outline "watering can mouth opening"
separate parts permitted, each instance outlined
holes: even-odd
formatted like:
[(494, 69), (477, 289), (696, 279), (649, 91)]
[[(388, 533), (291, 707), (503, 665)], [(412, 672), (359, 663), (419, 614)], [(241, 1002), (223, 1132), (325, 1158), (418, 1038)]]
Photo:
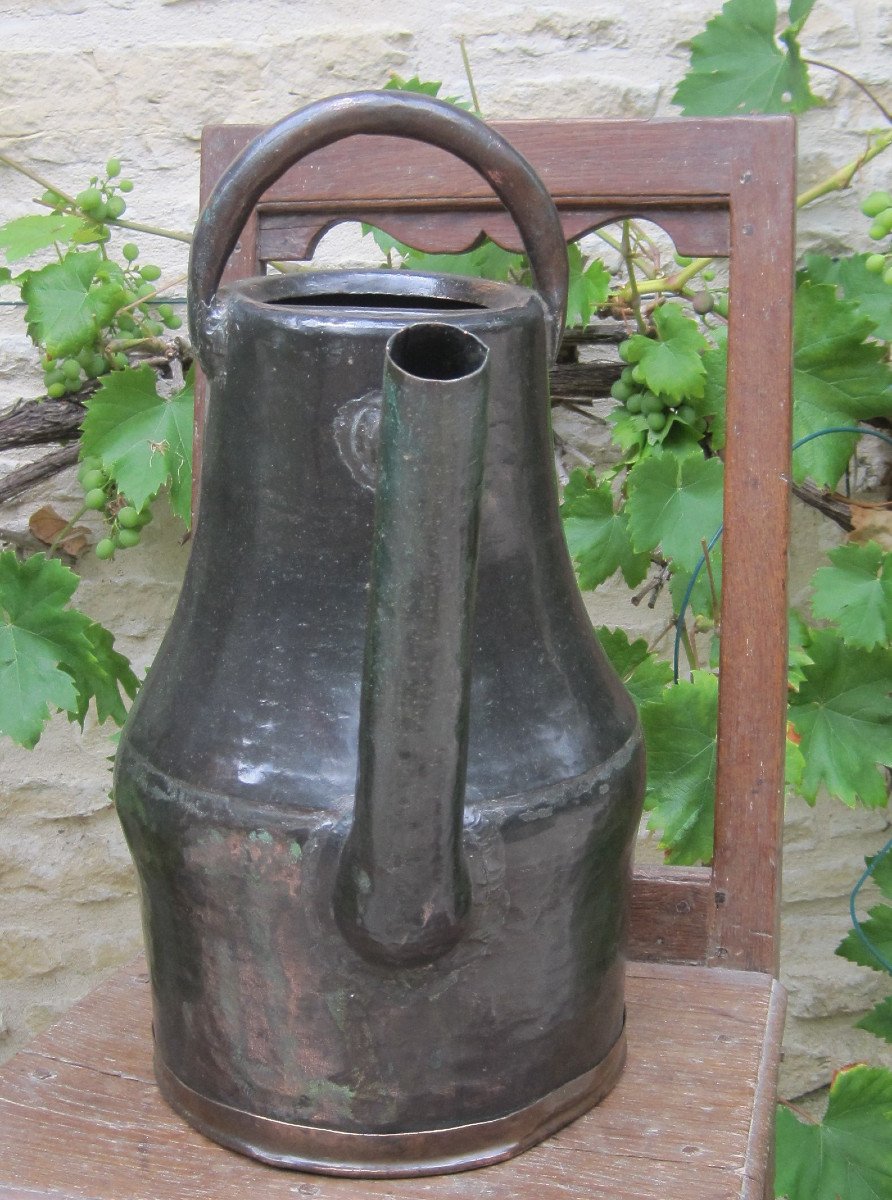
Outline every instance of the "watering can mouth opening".
[(418, 320), (437, 320), (433, 314), (463, 311), (469, 313), (515, 311), (540, 302), (534, 292), (519, 285), (457, 275), (441, 275), (410, 271), (366, 270), (323, 270), (258, 277), (221, 288), (221, 294), (261, 310), (269, 317), (285, 319), (306, 315), (325, 321), (354, 320), (358, 309), (375, 312), (385, 319), (392, 314), (407, 314), (407, 322), (418, 312)]
[(429, 321), (410, 325), (392, 336), (387, 343), (387, 353), (393, 367), (410, 379), (450, 383), (459, 381), (467, 383), (484, 369), (488, 356), (487, 346), (473, 335), (456, 326)]

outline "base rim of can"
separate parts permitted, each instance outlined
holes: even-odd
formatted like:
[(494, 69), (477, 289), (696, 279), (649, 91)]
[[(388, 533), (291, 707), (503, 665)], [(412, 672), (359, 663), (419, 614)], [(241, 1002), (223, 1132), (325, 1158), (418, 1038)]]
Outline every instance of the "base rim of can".
[(157, 1082), (163, 1098), (200, 1133), (224, 1146), (272, 1166), (311, 1173), (362, 1178), (393, 1178), (452, 1173), (483, 1167), (511, 1158), (547, 1138), (603, 1100), (617, 1083), (626, 1059), (625, 1027), (611, 1048), (596, 1066), (521, 1109), (491, 1120), (428, 1130), (386, 1133), (358, 1133), (278, 1120), (248, 1112), (202, 1095), (178, 1078), (156, 1051), (154, 1065)]

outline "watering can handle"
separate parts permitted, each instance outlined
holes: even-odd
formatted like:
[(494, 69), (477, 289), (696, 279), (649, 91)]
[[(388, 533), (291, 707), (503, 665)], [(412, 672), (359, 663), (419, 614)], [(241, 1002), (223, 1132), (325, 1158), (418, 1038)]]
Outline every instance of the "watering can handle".
[(533, 279), (547, 313), (550, 357), (555, 357), (564, 327), (568, 281), (567, 256), (563, 232), (552, 198), (531, 166), (506, 140), (479, 119), (443, 101), (426, 96), (394, 91), (365, 91), (332, 97), (312, 104), (284, 118), (252, 141), (219, 179), (195, 227), (189, 270), (191, 336), (205, 370), (213, 374), (215, 328), (220, 322), (215, 297), (227, 261), (248, 218), (261, 196), (282, 174), (307, 155), (343, 138), (359, 134), (384, 135), (409, 138), (443, 148), (471, 166), (490, 184), (517, 224), (531, 267)]

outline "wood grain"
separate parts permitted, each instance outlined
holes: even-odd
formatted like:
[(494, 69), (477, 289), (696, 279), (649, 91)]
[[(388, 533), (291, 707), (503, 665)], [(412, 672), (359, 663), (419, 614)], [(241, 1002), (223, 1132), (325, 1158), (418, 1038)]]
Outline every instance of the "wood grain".
[(152, 1078), (149, 988), (142, 961), (116, 974), (0, 1071), (0, 1199), (11, 1200), (239, 1200), (259, 1194), (268, 1200), (302, 1197), (336, 1200), (376, 1198), (446, 1200), (589, 1197), (598, 1200), (759, 1200), (762, 1193), (773, 1083), (778, 1061), (783, 992), (771, 978), (757, 973), (639, 964), (629, 967), (628, 1010), (629, 1061), (619, 1086), (600, 1106), (545, 1143), (511, 1161), (474, 1172), (415, 1180), (369, 1181), (339, 1179), (273, 1170), (219, 1147), (194, 1132), (161, 1101)]

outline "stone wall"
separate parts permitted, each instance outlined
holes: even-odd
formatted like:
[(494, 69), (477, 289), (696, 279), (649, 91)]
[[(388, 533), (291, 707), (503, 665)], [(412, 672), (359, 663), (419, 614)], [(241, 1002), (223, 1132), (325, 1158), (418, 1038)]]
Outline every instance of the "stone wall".
[[(27, 5), (0, 5), (0, 151), (22, 160), (44, 176), (75, 192), (115, 152), (136, 184), (129, 211), (132, 218), (188, 231), (196, 216), (200, 129), (207, 122), (268, 122), (320, 95), (383, 84), (390, 72), (443, 80), (446, 94), (467, 94), (458, 38), (465, 37), (481, 105), (489, 117), (670, 115), (670, 97), (688, 62), (684, 44), (719, 7), (718, 0), (687, 0), (659, 6), (648, 0), (471, 4), (461, 0), (380, 0), (374, 5), (263, 0), (35, 0)], [(83, 735), (60, 718), (33, 752), (4, 747), (0, 772), (0, 1054), (9, 1054), (137, 948), (140, 938), (133, 875), (108, 798), (110, 731), (88, 722)], [(834, 958), (831, 951), (847, 930), (846, 895), (864, 859), (886, 837), (887, 815), (793, 801), (789, 808), (784, 923), (784, 976), (792, 993), (784, 1090), (791, 1095), (824, 1083), (835, 1065), (861, 1057), (882, 1060), (880, 1042), (851, 1029), (852, 1016), (881, 995), (887, 980)], [(106, 565), (88, 555), (81, 567), (81, 604), (116, 632), (121, 649), (142, 669), (150, 662), (175, 600), (187, 553), (172, 519), (149, 526), (143, 546)], [(804, 40), (812, 57), (832, 60), (879, 87), (885, 87), (892, 9), (887, 0), (818, 1)], [(832, 104), (803, 118), (800, 137), (803, 188), (857, 155), (877, 117), (863, 96), (837, 76), (821, 71), (815, 86)], [(855, 194), (835, 195), (802, 216), (802, 248), (835, 249), (867, 242)], [(40, 379), (16, 309), (0, 308), (0, 404), (38, 393)], [(30, 511), (49, 498), (62, 512), (75, 509), (76, 485), (68, 475), (0, 516), (3, 528), (22, 528)], [(0, 167), (0, 221), (27, 210), (37, 187)], [(832, 545), (833, 530), (806, 514), (799, 529), (810, 550), (794, 564), (800, 591), (823, 541)], [(185, 246), (136, 234), (144, 254), (175, 276), (185, 268)], [(597, 619), (628, 623), (627, 598), (621, 590), (599, 603)], [(885, 186), (882, 161), (864, 173), (871, 186)], [(633, 611), (643, 633), (652, 618)]]

